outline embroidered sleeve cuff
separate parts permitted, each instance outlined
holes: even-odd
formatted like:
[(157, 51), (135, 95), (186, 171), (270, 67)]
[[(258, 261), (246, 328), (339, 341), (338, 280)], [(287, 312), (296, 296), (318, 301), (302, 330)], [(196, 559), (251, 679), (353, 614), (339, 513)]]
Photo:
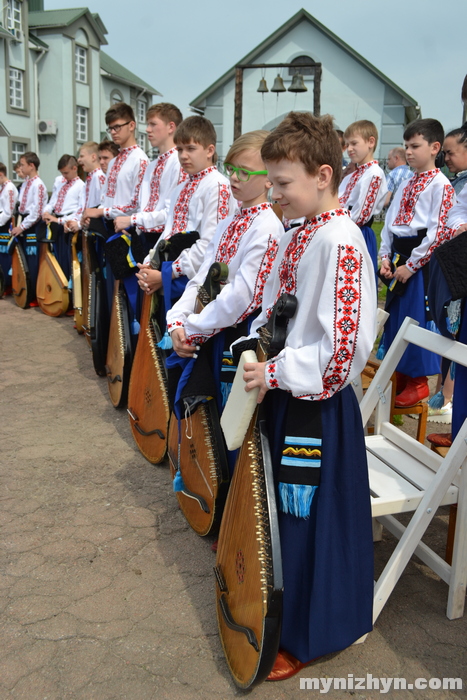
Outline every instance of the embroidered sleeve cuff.
[(177, 260), (176, 262), (174, 262), (172, 267), (173, 273), (173, 277), (176, 278), (180, 277), (184, 275), (184, 273), (180, 264)]
[(279, 384), (276, 377), (277, 369), (277, 364), (274, 360), (265, 364), (265, 380), (267, 385), (269, 389), (279, 388)]
[(167, 330), (170, 335), (176, 328), (182, 328), (184, 327), (184, 323), (179, 320), (175, 320), (177, 321), (169, 322), (167, 324)]
[(418, 266), (409, 259), (406, 264), (407, 268), (413, 273), (417, 272), (417, 271), (419, 268), (419, 266)]
[(381, 254), (380, 257), (381, 261), (384, 260), (385, 260), (389, 259), (389, 255), (387, 254)]
[(103, 211), (103, 216), (108, 219), (111, 218), (111, 208), (104, 208)]
[(135, 226), (136, 228), (137, 224), (136, 214), (132, 214), (130, 218), (131, 224), (134, 228)]

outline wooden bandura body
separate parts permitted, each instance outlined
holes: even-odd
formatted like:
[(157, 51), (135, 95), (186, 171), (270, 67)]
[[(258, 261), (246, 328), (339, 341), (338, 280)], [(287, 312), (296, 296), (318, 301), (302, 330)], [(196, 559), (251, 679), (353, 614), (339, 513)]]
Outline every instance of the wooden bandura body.
[(40, 242), (39, 265), (36, 288), (36, 295), (39, 306), (44, 313), (50, 316), (57, 317), (63, 315), (68, 310), (69, 304), (69, 300), (68, 281), (63, 272), (56, 258), (50, 251), (50, 244), (47, 242)]
[[(282, 611), (282, 566), (273, 470), (265, 421), (261, 415), (262, 411), (260, 406), (254, 413), (238, 456), (223, 515), (219, 536), (215, 572), (218, 627), (228, 666), (234, 680), (239, 687), (246, 689), (266, 679), (273, 667), (279, 647)], [(268, 326), (261, 330), (257, 351), (258, 361), (263, 362), (268, 356), (275, 356), (285, 342), (287, 322), (296, 310), (296, 299), (290, 295), (282, 295), (275, 307)]]
[[(177, 418), (172, 414), (169, 429), (168, 452), (173, 478), (179, 467), (185, 486), (184, 490), (176, 492), (180, 507), (192, 529), (202, 537), (218, 530), (226, 497), (230, 478), (224, 439), (221, 431), (216, 399), (210, 399), (197, 403), (188, 417), (181, 420), (179, 434)], [(222, 263), (213, 263), (203, 285), (199, 290), (195, 304), (195, 313), (199, 313), (205, 306), (217, 296), (228, 277), (228, 266)]]
[(84, 232), (82, 238), (82, 284), (83, 324), (84, 334), (91, 350), (94, 368), (97, 374), (103, 377), (106, 373), (105, 369), (108, 334), (108, 316), (105, 293), (105, 281), (98, 263), (94, 240), (94, 235)]
[(132, 433), (139, 450), (152, 463), (159, 463), (165, 456), (167, 449), (167, 439), (170, 414), (164, 353), (157, 345), (161, 338), (160, 330), (154, 314), (154, 306), (157, 302), (157, 295), (149, 295), (145, 294), (142, 305), (140, 331), (130, 377), (128, 396), (128, 412)]
[(107, 352), (105, 368), (108, 382), (108, 388), (111, 401), (114, 407), (118, 408), (124, 405), (127, 399), (129, 381), (133, 356), (130, 321), (127, 296), (123, 283), (117, 280), (115, 283), (110, 323)]
[(34, 291), (32, 288), (26, 256), (21, 244), (15, 244), (12, 253), (12, 293), (16, 304), (23, 309), (27, 308), (34, 297)]
[(83, 323), (84, 316), (83, 313), (83, 300), (81, 276), (81, 265), (78, 256), (78, 240), (81, 232), (75, 232), (72, 237), (71, 243), (72, 265), (72, 280), (73, 284), (72, 289), (72, 293), (74, 313), (74, 319), (77, 332), (81, 334), (84, 332)]

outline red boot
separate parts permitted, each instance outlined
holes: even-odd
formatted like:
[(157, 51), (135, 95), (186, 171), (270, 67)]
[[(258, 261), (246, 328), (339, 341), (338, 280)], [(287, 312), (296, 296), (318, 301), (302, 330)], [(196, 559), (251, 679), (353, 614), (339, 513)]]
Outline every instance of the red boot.
[(416, 377), (417, 378), (408, 377), (406, 388), (398, 395), (396, 395), (395, 406), (403, 408), (413, 406), (423, 399), (428, 398), (429, 394), (428, 380), (426, 376)]
[(299, 661), (293, 656), (285, 650), (279, 650), (277, 657), (272, 670), (267, 678), (268, 681), (275, 681), (284, 680), (296, 674), (308, 665), (311, 661), (307, 663), (303, 663)]

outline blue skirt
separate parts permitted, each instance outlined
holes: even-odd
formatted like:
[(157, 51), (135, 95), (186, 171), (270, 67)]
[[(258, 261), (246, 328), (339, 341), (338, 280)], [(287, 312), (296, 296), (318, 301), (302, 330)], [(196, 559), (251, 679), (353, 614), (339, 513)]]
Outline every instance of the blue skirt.
[[(380, 349), (384, 348), (384, 354), (388, 350), (404, 320), (408, 316), (418, 321), (421, 328), (430, 328), (433, 322), (427, 322), (424, 284), (422, 270), (415, 273), (407, 282), (407, 289), (403, 296), (395, 296), (387, 308), (389, 315), (384, 327), (384, 331), (380, 343)], [(412, 378), (427, 375), (439, 374), (440, 370), (440, 359), (438, 355), (414, 345), (410, 344), (404, 353), (397, 367), (397, 371)]]
[[(453, 405), (452, 418), (452, 438), (455, 438), (464, 421), (467, 417), (467, 367), (456, 363)], [(467, 303), (464, 299), (464, 306), (462, 316), (461, 324), (457, 340), (467, 345)]]
[[(322, 443), (321, 480), (313, 499), (309, 518), (300, 518), (279, 511), (279, 521), (284, 585), (282, 629), (280, 647), (304, 663), (324, 655), (344, 649), (372, 629), (373, 590), (374, 586), (372, 526), (367, 464), (361, 416), (353, 389), (349, 386), (322, 403)], [(274, 390), (267, 393), (266, 409), (275, 475), (280, 467), (289, 394), (280, 390)]]

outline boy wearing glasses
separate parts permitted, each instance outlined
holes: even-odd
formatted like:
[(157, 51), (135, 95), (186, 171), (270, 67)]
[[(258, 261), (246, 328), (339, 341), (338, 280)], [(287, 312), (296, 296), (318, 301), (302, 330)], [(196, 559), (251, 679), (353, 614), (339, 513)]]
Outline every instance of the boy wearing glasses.
[[(202, 116), (193, 116), (184, 120), (177, 128), (174, 138), (181, 166), (188, 176), (187, 181), (180, 184), (172, 194), (167, 222), (160, 239), (168, 239), (175, 234), (183, 232), (199, 232), (199, 239), (192, 246), (182, 251), (172, 266), (172, 279), (186, 276), (189, 280), (195, 275), (204, 260), (206, 249), (214, 234), (218, 223), (234, 211), (235, 205), (227, 178), (221, 174), (213, 163), (215, 159), (216, 132), (211, 122)], [(146, 293), (152, 293), (162, 286), (162, 276), (160, 271), (150, 269), (148, 264), (137, 275), (140, 286)]]
[(114, 221), (115, 231), (122, 231), (130, 226), (134, 226), (139, 234), (143, 233), (150, 248), (154, 245), (163, 231), (166, 223), (169, 211), (170, 197), (177, 185), (186, 180), (187, 176), (181, 167), (174, 141), (174, 134), (183, 117), (180, 111), (175, 105), (167, 103), (158, 103), (149, 108), (146, 115), (147, 123), (146, 132), (152, 147), (158, 149), (159, 153), (158, 157), (148, 165), (141, 187), (139, 206), (139, 211), (129, 216), (118, 216)]

